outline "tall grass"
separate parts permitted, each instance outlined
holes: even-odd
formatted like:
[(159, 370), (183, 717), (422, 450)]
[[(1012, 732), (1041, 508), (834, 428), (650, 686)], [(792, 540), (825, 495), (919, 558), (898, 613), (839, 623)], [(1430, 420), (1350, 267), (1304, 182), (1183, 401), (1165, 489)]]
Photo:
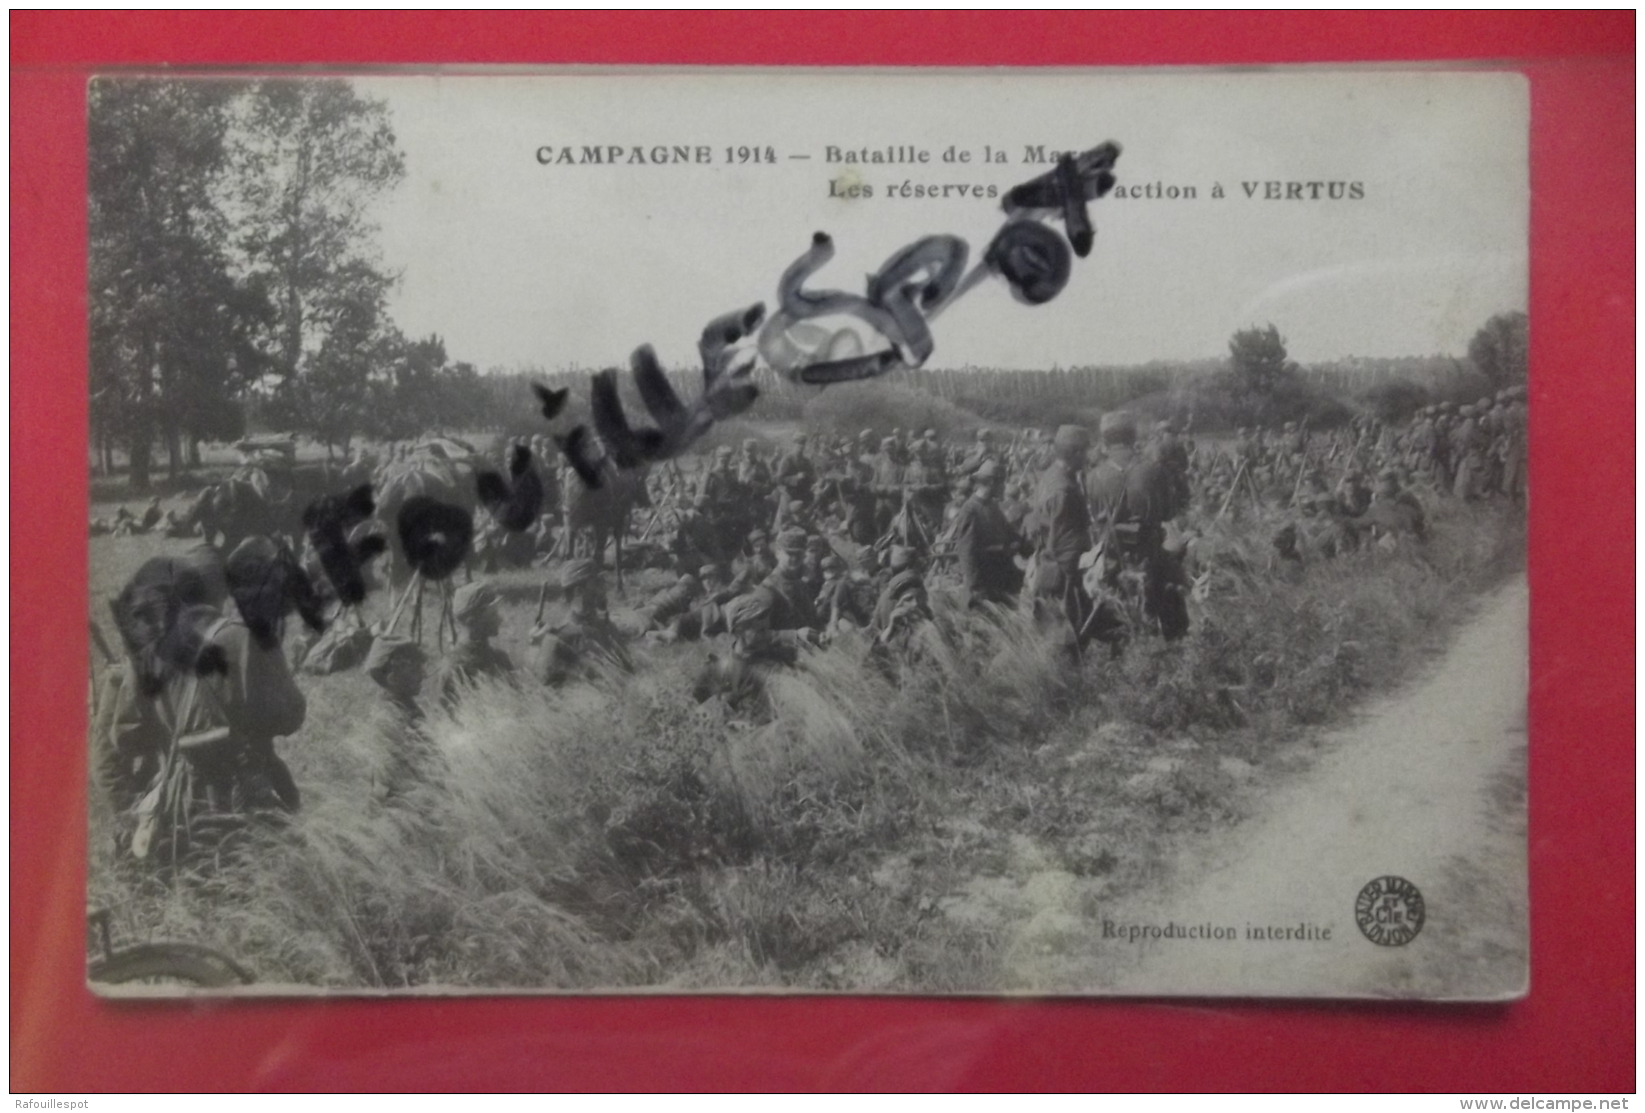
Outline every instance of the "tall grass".
[(288, 747), (306, 807), (286, 825), (254, 831), (214, 861), (168, 876), (138, 870), (109, 853), (107, 810), (95, 809), (90, 902), (112, 907), (126, 935), (192, 940), (225, 950), (270, 982), (327, 987), (588, 987), (792, 985), (822, 988), (977, 989), (996, 974), (1001, 943), (983, 925), (943, 919), (933, 902), (979, 875), (1008, 872), (1007, 838), (1031, 838), (1060, 869), (1122, 889), (1147, 879), (1173, 829), (1224, 821), (1237, 809), (1222, 757), (1259, 763), (1291, 732), (1341, 716), (1359, 695), (1397, 682), (1465, 615), (1471, 597), (1516, 566), (1524, 551), (1523, 520), (1504, 507), (1445, 505), (1429, 543), (1389, 552), (1371, 549), (1299, 571), (1269, 570), (1253, 556), (1250, 572), (1225, 579), (1186, 641), (1171, 647), (1143, 639), (1116, 660), (1100, 652), (1073, 663), (1020, 612), (967, 613), (939, 586), (932, 591), (934, 618), (907, 659), (891, 659), (852, 635), (769, 677), (770, 718), (691, 698), (693, 674), (707, 646), (642, 648), (636, 671), (554, 691), (483, 681), (452, 710), (429, 710), (419, 780), (392, 796), (376, 791), (400, 737), (386, 712), (359, 710), (368, 682), (355, 674), (323, 678), (312, 692), (308, 738)]

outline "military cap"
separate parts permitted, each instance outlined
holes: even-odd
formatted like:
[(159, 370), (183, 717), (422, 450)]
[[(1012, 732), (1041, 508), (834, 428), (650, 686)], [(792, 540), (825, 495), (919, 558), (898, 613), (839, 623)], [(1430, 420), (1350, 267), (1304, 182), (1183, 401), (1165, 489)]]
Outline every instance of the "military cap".
[(828, 540), (824, 537), (820, 535), (810, 535), (806, 540), (806, 545), (807, 551), (816, 552), (826, 552), (830, 550), (830, 546)]
[(374, 681), (380, 684), (385, 682), (390, 668), (398, 661), (403, 660), (420, 668), (426, 664), (426, 654), (420, 646), (408, 639), (392, 635), (382, 635), (374, 640), (363, 666), (365, 673)]
[(1104, 414), (1099, 424), (1099, 434), (1104, 444), (1127, 444), (1134, 443), (1137, 433), (1134, 418), (1123, 410)]
[(881, 447), (888, 447), (896, 443), (897, 438), (889, 435), (881, 439)]
[(826, 572), (839, 572), (844, 570), (845, 564), (841, 558), (831, 553), (825, 556), (821, 562), (822, 569)]
[(988, 480), (997, 478), (1000, 474), (1000, 468), (993, 460), (984, 461), (974, 474), (974, 478), (981, 480)]
[(724, 458), (728, 458), (733, 455), (732, 447), (723, 445), (715, 450), (716, 457)]
[(799, 553), (805, 550), (807, 542), (805, 533), (797, 529), (785, 529), (778, 534), (777, 541), (777, 548), (784, 553)]
[(723, 610), (729, 632), (734, 635), (762, 629), (768, 626), (774, 603), (770, 592), (761, 587), (726, 602)]
[(476, 616), (499, 601), (496, 591), (489, 584), (482, 582), (475, 582), (458, 589), (453, 597), (453, 615), (459, 621), (465, 621)]
[(1063, 454), (1086, 450), (1090, 443), (1090, 433), (1084, 428), (1077, 425), (1063, 425), (1057, 429), (1053, 439), (1053, 445), (1058, 452)]
[(905, 546), (895, 545), (890, 548), (889, 561), (890, 570), (898, 571), (909, 567), (912, 562), (912, 550)]
[(724, 570), (718, 563), (708, 563), (701, 566), (698, 572), (699, 578), (704, 581), (711, 580), (716, 580), (720, 578), (724, 575)]
[(933, 428), (928, 428), (924, 430), (923, 436), (927, 439), (935, 440), (937, 436), (937, 431)]
[(869, 428), (863, 428), (858, 435), (858, 440), (871, 440), (873, 436), (873, 430)]
[(566, 562), (561, 571), (560, 581), (562, 590), (571, 591), (595, 579), (598, 570), (593, 561), (587, 558), (575, 558)]
[(785, 508), (791, 513), (800, 513), (805, 509), (804, 502), (800, 499), (796, 498), (788, 501)]
[(767, 534), (763, 529), (755, 528), (748, 533), (746, 540), (752, 543), (762, 544), (767, 540)]

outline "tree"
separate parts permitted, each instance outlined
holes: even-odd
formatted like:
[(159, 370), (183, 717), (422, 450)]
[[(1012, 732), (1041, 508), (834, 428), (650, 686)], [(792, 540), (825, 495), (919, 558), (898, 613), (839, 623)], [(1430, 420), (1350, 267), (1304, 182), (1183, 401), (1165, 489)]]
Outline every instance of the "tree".
[(323, 338), (317, 351), (305, 357), (303, 374), (279, 378), (273, 392), (268, 415), (282, 426), (308, 434), (327, 447), (328, 455), (339, 449), (346, 452), (354, 435), (373, 430), (378, 415), (391, 404), (391, 384), (384, 382), (382, 373), (395, 357), (399, 334), (385, 318), (383, 289), (369, 270), (351, 281), (346, 267), (336, 296), (325, 304)]
[(1271, 322), (1264, 330), (1254, 327), (1236, 332), (1230, 342), (1231, 367), (1235, 383), (1248, 392), (1265, 398), (1273, 396), (1295, 379), (1298, 369), (1296, 364), (1289, 360), (1285, 340)]
[(265, 369), (263, 344), (272, 314), (260, 283), (237, 280), (231, 272), (225, 221), (212, 192), (225, 167), (228, 107), (238, 87), (230, 83), (135, 79), (95, 81), (89, 92), (88, 153), (90, 362), (93, 423), (100, 440), (123, 442), (130, 456), (132, 487), (144, 491), (149, 486), (153, 445), (158, 439), (167, 446), (174, 475), (193, 440), (234, 431), (240, 419), (236, 396)]
[(394, 281), (378, 267), (371, 204), (404, 177), (404, 164), (383, 103), (360, 97), (344, 79), (281, 79), (256, 82), (236, 107), (226, 206), (234, 217), (245, 268), (264, 277), (278, 311), (278, 372), (288, 380), (301, 374), (305, 357), (321, 351), (329, 324), (345, 319), (357, 325), (363, 286), (374, 286), (380, 298)]
[(1528, 316), (1523, 312), (1514, 311), (1493, 316), (1473, 337), (1468, 347), (1468, 357), (1473, 366), (1490, 381), (1494, 390), (1526, 382), (1528, 370)]

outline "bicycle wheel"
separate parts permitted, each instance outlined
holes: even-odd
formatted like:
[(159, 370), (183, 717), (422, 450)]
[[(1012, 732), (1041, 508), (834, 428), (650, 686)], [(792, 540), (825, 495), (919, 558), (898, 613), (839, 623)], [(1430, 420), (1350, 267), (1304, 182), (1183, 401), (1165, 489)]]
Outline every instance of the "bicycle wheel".
[(204, 988), (218, 988), (254, 982), (253, 975), (231, 959), (205, 947), (189, 944), (159, 943), (140, 945), (124, 949), (107, 958), (94, 961), (88, 965), (88, 981), (106, 984), (131, 984), (180, 985)]

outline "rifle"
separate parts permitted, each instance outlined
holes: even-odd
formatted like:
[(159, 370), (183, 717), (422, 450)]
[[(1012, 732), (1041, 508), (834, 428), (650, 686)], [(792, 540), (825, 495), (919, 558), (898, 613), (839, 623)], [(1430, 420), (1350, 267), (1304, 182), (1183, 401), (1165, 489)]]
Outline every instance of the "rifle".
[(542, 622), (550, 588), (550, 582), (546, 577), (540, 589), (533, 626), (540, 626)]

